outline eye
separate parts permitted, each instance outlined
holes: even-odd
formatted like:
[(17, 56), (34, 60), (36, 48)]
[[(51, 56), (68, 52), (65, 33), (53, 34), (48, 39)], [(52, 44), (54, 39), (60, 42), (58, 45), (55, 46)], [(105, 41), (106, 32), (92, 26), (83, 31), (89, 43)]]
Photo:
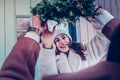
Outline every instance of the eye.
[(66, 39), (66, 35), (62, 35), (62, 39)]
[(57, 37), (55, 40), (55, 43), (60, 41)]
[(65, 39), (67, 37), (63, 36), (62, 39)]

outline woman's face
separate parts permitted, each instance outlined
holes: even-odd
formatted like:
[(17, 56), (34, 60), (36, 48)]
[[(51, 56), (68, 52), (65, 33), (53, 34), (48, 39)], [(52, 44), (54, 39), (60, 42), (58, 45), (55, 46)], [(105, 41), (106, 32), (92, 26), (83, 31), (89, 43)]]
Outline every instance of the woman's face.
[(69, 51), (70, 47), (69, 48), (70, 44), (70, 40), (69, 37), (65, 34), (61, 34), (59, 35), (55, 38), (55, 42), (56, 46), (60, 52), (61, 52), (65, 53)]

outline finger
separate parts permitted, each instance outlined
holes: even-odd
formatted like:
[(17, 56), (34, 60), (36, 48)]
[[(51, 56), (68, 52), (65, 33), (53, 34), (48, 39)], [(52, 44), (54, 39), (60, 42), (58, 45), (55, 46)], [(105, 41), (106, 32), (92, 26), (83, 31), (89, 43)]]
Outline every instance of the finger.
[(47, 24), (45, 23), (44, 27), (41, 27), (42, 32), (41, 30), (42, 34), (44, 32), (48, 32), (49, 31), (48, 28)]
[(54, 34), (56, 30), (56, 26), (54, 26), (52, 31)]
[(39, 14), (34, 15), (38, 17), (39, 17)]
[(48, 27), (48, 23), (46, 21), (45, 26), (47, 31), (49, 31)]

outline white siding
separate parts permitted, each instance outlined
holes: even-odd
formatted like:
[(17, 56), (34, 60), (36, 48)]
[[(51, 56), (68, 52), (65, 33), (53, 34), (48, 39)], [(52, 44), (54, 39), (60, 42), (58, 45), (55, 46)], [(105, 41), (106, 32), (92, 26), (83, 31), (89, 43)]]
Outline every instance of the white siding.
[(5, 53), (4, 55), (5, 51), (5, 36), (4, 38), (5, 33), (4, 22), (4, 0), (0, 0), (0, 66), (1, 66), (5, 58)]

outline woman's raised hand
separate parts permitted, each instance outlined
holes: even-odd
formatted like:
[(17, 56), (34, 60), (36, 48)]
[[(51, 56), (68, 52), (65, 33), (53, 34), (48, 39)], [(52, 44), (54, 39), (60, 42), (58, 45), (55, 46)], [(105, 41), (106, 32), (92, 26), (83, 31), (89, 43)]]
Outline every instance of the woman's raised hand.
[(42, 33), (41, 39), (43, 43), (43, 46), (46, 48), (52, 48), (52, 46), (54, 42), (54, 38), (55, 30), (56, 26), (54, 26), (52, 31), (49, 31), (48, 27), (48, 23), (46, 23), (44, 27), (44, 29)]

